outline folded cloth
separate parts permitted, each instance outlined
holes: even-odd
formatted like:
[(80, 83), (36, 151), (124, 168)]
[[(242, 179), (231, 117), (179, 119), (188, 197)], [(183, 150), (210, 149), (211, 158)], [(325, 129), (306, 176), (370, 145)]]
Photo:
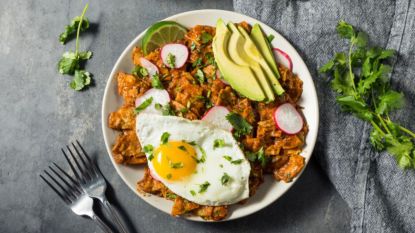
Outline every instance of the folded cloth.
[(393, 61), (392, 86), (405, 94), (407, 104), (403, 110), (399, 110), (391, 118), (414, 130), (415, 124), (415, 1), (405, 0), (371, 0), (367, 1), (317, 0), (310, 1), (304, 0), (293, 1), (289, 0), (234, 0), (234, 10), (253, 17), (272, 27), (291, 42), (306, 62), (316, 85), (320, 106), (320, 124), (318, 140), (314, 154), (333, 184), (352, 210), (351, 232), (415, 232), (415, 170), (400, 170), (392, 156), (385, 152), (381, 153), (374, 151), (369, 141), (371, 126), (342, 111), (335, 102), (335, 97), (327, 80), (318, 73), (318, 69), (330, 59), (336, 51), (345, 50), (347, 46), (346, 41), (339, 38), (335, 30), (338, 21), (342, 19), (367, 32), (372, 43), (384, 47), (397, 50), (400, 55)]

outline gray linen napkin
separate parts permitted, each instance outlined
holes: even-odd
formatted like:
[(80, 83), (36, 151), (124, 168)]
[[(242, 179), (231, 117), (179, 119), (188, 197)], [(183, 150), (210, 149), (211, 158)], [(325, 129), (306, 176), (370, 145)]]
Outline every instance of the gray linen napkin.
[(407, 104), (405, 109), (398, 111), (392, 118), (413, 130), (415, 129), (415, 6), (415, 1), (405, 0), (374, 0), (366, 1), (318, 0), (311, 1), (303, 0), (292, 1), (288, 0), (265, 0), (261, 1), (247, 0), (234, 0), (234, 10), (258, 19), (274, 28), (293, 44), (305, 61), (313, 77), (317, 89), (320, 106), (320, 120), (319, 136), (314, 154), (340, 194), (346, 201), (352, 210), (351, 232), (415, 232), (415, 170), (404, 171), (397, 167), (395, 160), (388, 154), (374, 151), (368, 141), (371, 126), (341, 111), (334, 101), (334, 96), (327, 83), (317, 71), (335, 52), (346, 48), (346, 42), (339, 39), (335, 31), (338, 20), (343, 19), (367, 32), (373, 43), (385, 47), (397, 50), (400, 55), (393, 62), (392, 85), (405, 93)]

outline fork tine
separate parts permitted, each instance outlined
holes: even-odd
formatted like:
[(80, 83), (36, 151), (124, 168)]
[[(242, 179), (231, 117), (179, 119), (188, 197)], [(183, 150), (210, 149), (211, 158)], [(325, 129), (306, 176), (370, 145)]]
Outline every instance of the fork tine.
[(66, 153), (65, 152), (63, 148), (61, 148), (61, 150), (65, 158), (69, 164), (72, 171), (80, 182), (81, 178), (77, 171), (76, 170), (73, 164), (70, 160)]
[(82, 153), (90, 165), (91, 169), (92, 168), (95, 175), (98, 176), (100, 175), (100, 171), (98, 169), (96, 165), (89, 156), (82, 146), (79, 142), (77, 139), (76, 142), (82, 152), (81, 155)]
[(85, 173), (85, 172), (81, 165), (78, 162), (78, 161), (75, 156), (71, 149), (70, 149), (68, 145), (66, 146), (72, 158), (75, 162), (76, 167), (77, 167), (80, 172), (82, 176), (82, 182), (84, 182), (87, 180), (84, 178), (90, 178), (86, 176), (89, 174)]
[(72, 202), (73, 198), (72, 200), (73, 196), (74, 198), (73, 194), (63, 187), (61, 183), (56, 180), (52, 175), (45, 170), (44, 171), (49, 177), (49, 178), (53, 180), (57, 186), (59, 186), (64, 193), (65, 193), (67, 198), (69, 202)]
[(88, 174), (91, 179), (94, 174), (94, 173), (90, 171), (94, 168), (92, 168), (90, 163), (89, 162), (87, 166), (87, 163), (85, 161), (83, 155), (82, 157), (82, 153), (79, 152), (74, 143), (71, 143), (77, 155), (80, 159), (83, 164), (85, 169), (85, 173), (89, 173)]
[(39, 175), (44, 182), (46, 182), (46, 184), (61, 198), (67, 205), (69, 202), (68, 198), (62, 195), (48, 180), (41, 175)]
[[(78, 194), (81, 194), (82, 192), (82, 191), (78, 182), (77, 182), (70, 176), (60, 167), (55, 163), (53, 161), (53, 163), (57, 169), (58, 168), (63, 175), (68, 179), (70, 180), (71, 184), (70, 184), (65, 181), (65, 184), (68, 186), (74, 188), (77, 192), (78, 190)], [(53, 171), (56, 175), (57, 173), (54, 169), (49, 166), (52, 171)]]

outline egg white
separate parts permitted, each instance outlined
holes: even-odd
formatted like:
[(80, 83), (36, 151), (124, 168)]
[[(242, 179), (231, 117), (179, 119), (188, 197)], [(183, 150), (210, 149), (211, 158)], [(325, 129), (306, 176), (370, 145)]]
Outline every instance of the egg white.
[[(250, 164), (230, 132), (212, 126), (212, 125), (202, 121), (191, 121), (180, 117), (172, 116), (164, 116), (146, 113), (139, 113), (136, 118), (136, 130), (138, 138), (142, 146), (150, 144), (156, 149), (160, 144), (161, 135), (165, 132), (170, 133), (169, 141), (179, 141), (184, 140), (188, 142), (194, 141), (198, 145), (206, 151), (206, 161), (197, 164), (195, 173), (181, 180), (172, 181), (164, 179), (157, 175), (150, 161), (148, 161), (149, 168), (155, 178), (159, 180), (173, 192), (178, 195), (188, 200), (201, 205), (212, 205), (212, 206), (233, 204), (249, 197), (249, 184)], [(215, 139), (224, 139), (226, 146), (213, 149)], [(231, 181), (224, 185), (221, 183), (221, 179), (225, 172), (231, 177)], [(232, 161), (242, 159), (241, 164), (233, 164), (224, 158), (224, 154), (232, 157)], [(199, 193), (201, 184), (207, 182), (211, 183), (205, 192)], [(198, 160), (202, 157), (202, 151), (195, 145)], [(191, 191), (192, 189), (196, 194), (192, 196)]]

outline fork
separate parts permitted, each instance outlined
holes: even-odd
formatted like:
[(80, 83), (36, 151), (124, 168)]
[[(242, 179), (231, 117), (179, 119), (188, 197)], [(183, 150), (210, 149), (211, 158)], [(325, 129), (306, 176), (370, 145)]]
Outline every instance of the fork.
[[(110, 203), (106, 198), (105, 193), (107, 186), (106, 182), (100, 170), (90, 158), (80, 143), (76, 140), (77, 147), (74, 143), (71, 143), (74, 151), (68, 146), (66, 146), (72, 159), (74, 163), (70, 160), (68, 156), (62, 148), (63, 154), (80, 184), (83, 190), (91, 197), (99, 200), (104, 206), (107, 211), (112, 217), (115, 221), (117, 225), (123, 233), (128, 233), (127, 229), (124, 225), (119, 215), (116, 210)], [(78, 159), (76, 158), (75, 154), (77, 155)]]
[[(52, 166), (48, 166), (58, 179), (57, 179), (46, 170), (43, 171), (52, 182), (48, 181), (41, 173), (40, 176), (47, 184), (71, 209), (75, 214), (82, 216), (87, 216), (96, 222), (99, 227), (106, 233), (114, 233), (111, 229), (102, 219), (97, 216), (93, 210), (93, 199), (84, 192), (80, 186), (80, 184), (71, 177), (61, 168), (55, 163), (53, 163), (58, 170), (59, 171), (55, 170)], [(51, 184), (55, 182), (55, 185)], [(60, 192), (57, 187), (61, 190)]]

